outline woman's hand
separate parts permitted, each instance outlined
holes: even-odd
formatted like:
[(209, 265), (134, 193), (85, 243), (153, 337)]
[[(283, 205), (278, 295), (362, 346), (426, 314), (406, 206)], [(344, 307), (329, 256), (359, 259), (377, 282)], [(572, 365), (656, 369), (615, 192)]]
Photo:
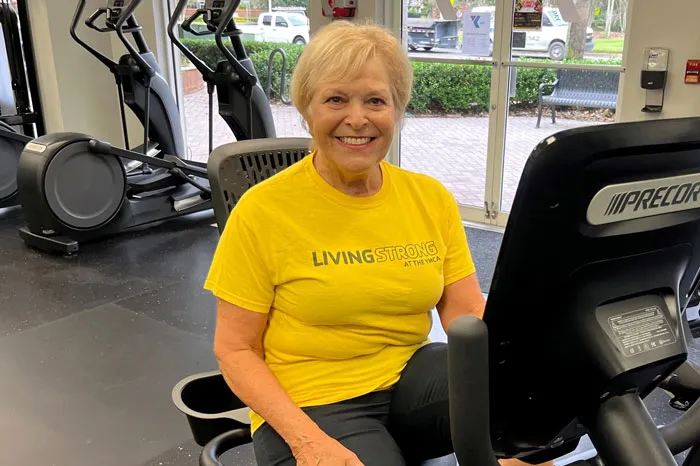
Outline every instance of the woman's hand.
[(357, 456), (351, 451), (344, 447), (341, 443), (324, 433), (320, 433), (307, 441), (302, 445), (292, 450), (294, 456), (297, 462), (297, 466), (364, 466)]

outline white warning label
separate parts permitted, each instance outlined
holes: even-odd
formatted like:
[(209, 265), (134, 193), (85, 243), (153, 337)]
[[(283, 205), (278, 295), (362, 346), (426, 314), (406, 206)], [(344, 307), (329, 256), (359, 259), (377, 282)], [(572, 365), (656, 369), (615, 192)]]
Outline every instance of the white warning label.
[(621, 349), (626, 356), (632, 356), (662, 347), (675, 343), (676, 339), (664, 314), (658, 306), (651, 306), (646, 308), (611, 317), (607, 320)]

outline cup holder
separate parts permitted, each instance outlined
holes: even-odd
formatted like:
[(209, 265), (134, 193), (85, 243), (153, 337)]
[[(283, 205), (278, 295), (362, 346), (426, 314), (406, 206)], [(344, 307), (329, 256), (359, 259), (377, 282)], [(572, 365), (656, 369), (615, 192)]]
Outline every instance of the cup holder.
[(180, 411), (185, 414), (195, 441), (200, 446), (204, 446), (211, 440), (223, 433), (237, 429), (245, 429), (250, 430), (249, 408), (235, 396), (226, 383), (224, 378), (220, 371), (212, 371), (189, 376), (181, 380), (174, 388), (172, 394), (173, 402)]

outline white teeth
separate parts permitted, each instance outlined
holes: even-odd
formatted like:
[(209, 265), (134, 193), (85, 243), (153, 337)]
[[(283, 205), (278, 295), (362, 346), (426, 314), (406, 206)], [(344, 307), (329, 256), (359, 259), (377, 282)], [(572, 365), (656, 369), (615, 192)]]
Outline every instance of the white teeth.
[(371, 138), (366, 138), (344, 137), (340, 137), (339, 139), (344, 143), (350, 145), (362, 145), (367, 144), (371, 142)]

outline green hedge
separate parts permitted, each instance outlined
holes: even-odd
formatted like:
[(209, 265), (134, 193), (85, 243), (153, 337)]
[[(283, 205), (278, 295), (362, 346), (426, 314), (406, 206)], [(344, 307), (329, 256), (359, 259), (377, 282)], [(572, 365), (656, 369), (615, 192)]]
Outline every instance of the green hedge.
[[(287, 58), (285, 86), (285, 98), (289, 97), (289, 83), (300, 54), (303, 50), (303, 45), (251, 41), (244, 43), (246, 51), (250, 57), (263, 87), (267, 87), (267, 77), (270, 54), (276, 49), (283, 49)], [(213, 39), (182, 39), (183, 43), (197, 56), (210, 66), (215, 69), (217, 63), (225, 58)], [(276, 53), (272, 68), (272, 85), (274, 101), (280, 101), (276, 93), (279, 92), (282, 73), (282, 57)]]
[[(469, 114), (487, 112), (490, 103), (491, 65), (464, 65), (458, 64), (413, 62), (414, 82), (412, 96), (407, 111), (416, 114)], [(285, 97), (289, 95), (289, 82), (298, 58), (304, 47), (303, 45), (269, 43), (265, 42), (245, 42), (244, 44), (264, 87), (267, 83), (268, 60), (271, 52), (277, 48), (283, 49), (287, 56), (287, 71)], [(552, 69), (518, 67), (515, 96), (511, 97), (511, 108), (531, 108), (537, 105), (538, 88), (540, 83), (554, 82), (556, 71)], [(212, 39), (184, 39), (183, 41), (193, 52), (212, 67), (224, 57)], [(280, 85), (282, 66), (282, 58), (277, 54), (273, 65), (272, 82), (273, 89), (278, 90)], [(567, 60), (566, 63), (620, 65), (620, 60), (599, 61), (581, 60)], [(275, 95), (274, 101), (280, 101)], [(522, 62), (531, 61), (523, 59)]]

